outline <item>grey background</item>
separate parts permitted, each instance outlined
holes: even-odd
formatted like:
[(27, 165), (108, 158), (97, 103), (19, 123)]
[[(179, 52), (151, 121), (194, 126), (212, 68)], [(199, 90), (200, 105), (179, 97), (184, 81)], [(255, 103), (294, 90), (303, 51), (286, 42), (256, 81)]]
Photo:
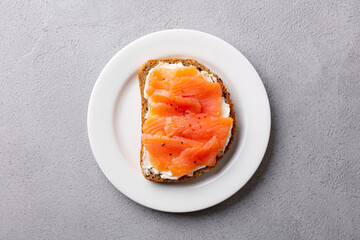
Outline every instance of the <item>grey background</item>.
[[(274, 1), (146, 1), (23, 1), (1, 0), (0, 5), (0, 134), (0, 239), (182, 239), (360, 239), (360, 78), (360, 4), (359, 0), (345, 1), (278, 0)], [(169, 214), (145, 208), (128, 199), (113, 187), (100, 170), (92, 154), (87, 137), (86, 122), (87, 106), (92, 88), (101, 70), (112, 56), (125, 45), (139, 37), (151, 32), (170, 28), (189, 28), (204, 31), (220, 37), (240, 50), (253, 64), (262, 78), (270, 99), (273, 121), (269, 146), (261, 166), (247, 185), (228, 200), (207, 210), (188, 214)]]

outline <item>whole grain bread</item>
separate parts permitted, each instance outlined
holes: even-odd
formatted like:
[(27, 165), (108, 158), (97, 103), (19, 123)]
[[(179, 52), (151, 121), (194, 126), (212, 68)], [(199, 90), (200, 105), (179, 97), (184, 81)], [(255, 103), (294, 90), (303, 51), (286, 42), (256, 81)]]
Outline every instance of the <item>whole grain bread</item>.
[[(141, 66), (138, 72), (139, 83), (141, 96), (142, 106), (141, 114), (142, 124), (143, 125), (146, 119), (146, 114), (148, 110), (148, 100), (145, 98), (144, 93), (146, 78), (150, 70), (160, 63), (160, 62), (164, 63), (175, 64), (181, 62), (185, 66), (192, 66), (196, 67), (200, 71), (205, 71), (212, 74), (216, 77), (217, 81), (221, 86), (224, 100), (230, 107), (230, 112), (229, 117), (234, 119), (232, 128), (231, 129), (231, 136), (227, 145), (224, 151), (220, 151), (217, 156), (216, 160), (216, 164), (223, 158), (225, 154), (229, 149), (234, 139), (236, 128), (236, 117), (233, 106), (233, 103), (230, 97), (230, 94), (220, 78), (216, 74), (212, 72), (206, 67), (204, 65), (193, 59), (169, 58), (164, 59), (155, 59), (149, 60)], [(166, 179), (160, 177), (162, 175), (151, 172), (152, 171), (146, 172), (143, 168), (143, 158), (145, 149), (142, 144), (140, 152), (140, 165), (143, 174), (146, 179), (151, 181), (160, 182), (183, 182), (197, 177), (203, 173), (209, 171), (216, 166), (207, 166), (194, 172), (192, 176), (185, 175), (176, 180)]]

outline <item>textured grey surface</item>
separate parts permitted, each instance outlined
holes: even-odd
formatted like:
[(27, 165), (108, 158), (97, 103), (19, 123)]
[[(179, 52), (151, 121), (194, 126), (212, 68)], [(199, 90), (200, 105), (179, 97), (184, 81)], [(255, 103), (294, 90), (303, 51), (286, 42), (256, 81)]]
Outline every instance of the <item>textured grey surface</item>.
[[(345, 1), (312, 1), (308, 0), (288, 1), (219, 1), (211, 3), (202, 1), (70, 1), (23, 1), (1, 0), (0, 5), (0, 95), (0, 160), (0, 239), (145, 239), (149, 238), (172, 239), (360, 239), (360, 4), (359, 0)], [(269, 147), (260, 168), (245, 187), (225, 202), (206, 210), (188, 214), (169, 214), (148, 209), (129, 200), (112, 186), (97, 166), (88, 142), (86, 126), (87, 106), (91, 91), (98, 75), (109, 59), (120, 49), (133, 40), (150, 32), (172, 28), (189, 28), (204, 31), (223, 38), (245, 54), (257, 69), (267, 89), (271, 104), (273, 122)]]

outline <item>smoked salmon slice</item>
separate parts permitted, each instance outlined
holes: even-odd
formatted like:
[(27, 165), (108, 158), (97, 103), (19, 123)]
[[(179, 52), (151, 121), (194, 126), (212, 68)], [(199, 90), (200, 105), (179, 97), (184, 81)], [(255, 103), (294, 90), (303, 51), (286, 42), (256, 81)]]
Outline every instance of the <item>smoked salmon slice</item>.
[(151, 98), (152, 102), (160, 103), (164, 103), (175, 109), (179, 109), (179, 111), (188, 110), (195, 113), (200, 113), (201, 111), (201, 105), (198, 99), (194, 97), (187, 97), (179, 96), (177, 95), (164, 90), (157, 90), (152, 94)]
[(180, 156), (172, 160), (168, 167), (174, 176), (182, 176), (185, 174), (191, 174), (197, 166), (201, 165), (210, 166), (214, 166), (216, 163), (216, 156), (218, 152), (220, 144), (216, 137), (212, 137), (210, 141), (203, 145), (204, 146), (198, 147), (188, 148), (180, 154)]
[(167, 118), (164, 126), (165, 134), (175, 136), (181, 136), (186, 138), (203, 142), (204, 141), (208, 141), (214, 136), (216, 136), (222, 147), (226, 143), (228, 132), (231, 127), (233, 122), (232, 118), (224, 117), (216, 117), (210, 116), (206, 114), (199, 114), (197, 115), (193, 115), (189, 117), (177, 117)]
[(155, 92), (153, 91), (161, 89), (164, 90), (169, 90), (169, 89), (176, 79), (180, 77), (192, 76), (196, 76), (202, 78), (202, 76), (195, 67), (181, 67), (174, 69), (160, 68), (156, 68), (152, 70), (149, 74), (147, 91), (146, 92), (148, 96), (150, 96)]
[(198, 77), (180, 77), (172, 84), (170, 88), (170, 92), (184, 97), (196, 97), (199, 101), (202, 107), (202, 113), (208, 113), (214, 115), (221, 115), (221, 101), (222, 91), (220, 85), (217, 83), (210, 82)]
[(171, 161), (175, 158), (180, 156), (180, 155), (185, 149), (197, 147), (199, 148), (205, 145), (199, 142), (183, 138), (178, 137), (166, 136), (143, 134), (142, 137), (142, 141), (146, 149), (150, 155), (150, 160), (152, 164), (157, 170), (162, 171), (167, 171), (169, 166), (171, 165)]

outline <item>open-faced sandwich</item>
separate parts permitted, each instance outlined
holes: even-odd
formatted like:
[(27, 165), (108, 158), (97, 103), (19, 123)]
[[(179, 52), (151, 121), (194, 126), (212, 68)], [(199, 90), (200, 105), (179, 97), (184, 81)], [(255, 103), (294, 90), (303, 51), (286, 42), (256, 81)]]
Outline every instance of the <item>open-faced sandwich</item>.
[(140, 164), (144, 177), (150, 181), (163, 182), (182, 182), (196, 177), (205, 172), (211, 170), (229, 149), (234, 137), (236, 128), (236, 119), (232, 101), (230, 95), (221, 79), (198, 61), (191, 59), (168, 58), (170, 59), (156, 59), (147, 61), (139, 70), (138, 75), (142, 101), (142, 130), (140, 160)]

